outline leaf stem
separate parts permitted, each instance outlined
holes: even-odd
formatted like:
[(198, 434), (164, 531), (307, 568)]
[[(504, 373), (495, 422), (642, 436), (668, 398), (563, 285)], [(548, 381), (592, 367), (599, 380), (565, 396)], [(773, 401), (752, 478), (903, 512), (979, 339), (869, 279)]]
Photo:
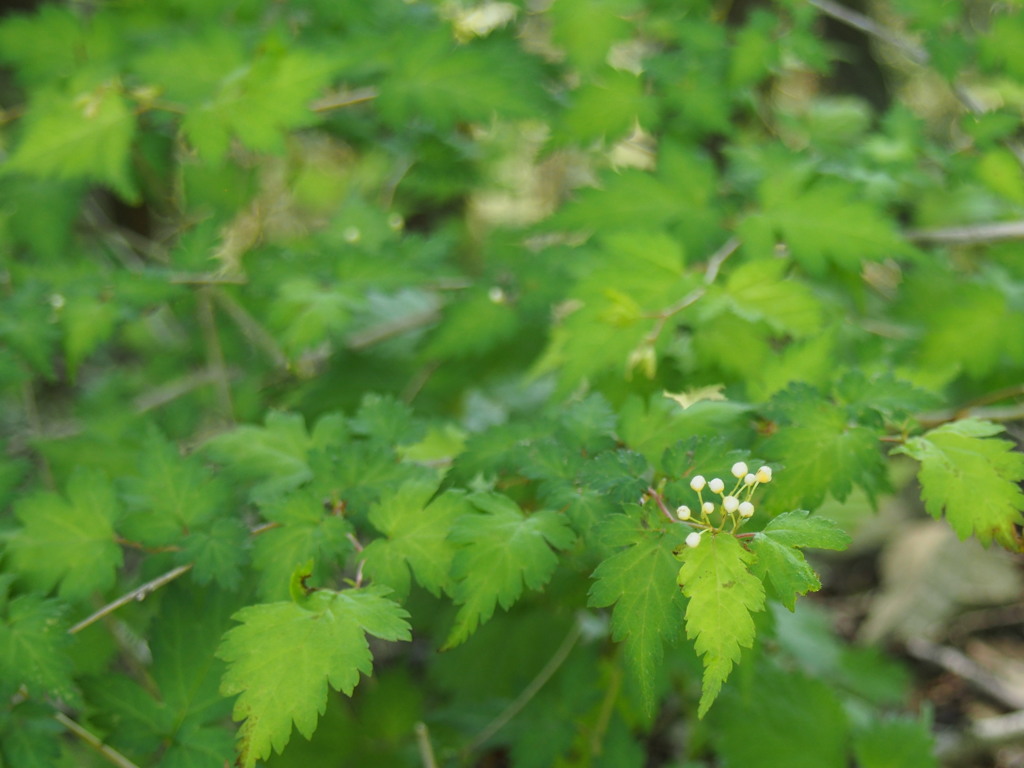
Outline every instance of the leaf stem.
[(194, 566), (190, 563), (175, 568), (125, 594), (101, 608), (69, 629), (68, 633), (73, 635), (77, 633), (131, 601), (142, 601), (150, 594), (165, 585), (178, 578), (191, 569)]
[(574, 621), (573, 625), (554, 654), (524, 690), (465, 747), (463, 751), (464, 756), (476, 750), (490, 739), (514, 718), (533, 698), (558, 670), (568, 657), (578, 641), (582, 633), (579, 621)]
[(139, 768), (136, 764), (111, 747), (105, 744), (94, 734), (61, 712), (54, 713), (54, 719), (80, 739), (94, 749), (108, 761), (119, 768)]
[(423, 768), (437, 768), (437, 763), (430, 740), (429, 731), (425, 723), (421, 722), (417, 722), (414, 727), (419, 753)]

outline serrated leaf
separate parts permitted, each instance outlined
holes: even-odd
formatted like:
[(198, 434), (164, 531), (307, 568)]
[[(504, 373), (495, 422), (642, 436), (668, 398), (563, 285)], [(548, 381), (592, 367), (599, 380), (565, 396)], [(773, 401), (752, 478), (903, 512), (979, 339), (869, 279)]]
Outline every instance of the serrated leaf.
[(478, 625), (491, 617), (497, 604), (506, 610), (518, 600), (525, 586), (537, 591), (546, 584), (559, 561), (553, 549), (564, 549), (572, 544), (575, 535), (563, 517), (551, 511), (541, 510), (526, 516), (514, 502), (501, 494), (474, 494), (469, 499), (480, 512), (464, 515), (455, 522), (450, 538), (459, 547), (454, 556), (451, 573), (453, 581), (450, 593), (460, 608), (444, 648), (451, 648), (465, 641), (476, 629)]
[(2, 753), (5, 768), (52, 768), (60, 759), (62, 737), (66, 732), (64, 728), (53, 716), (53, 706), (26, 702), (19, 705), (11, 707), (10, 711), (0, 715), (0, 742), (3, 746)]
[(376, 103), (383, 120), (392, 125), (405, 125), (421, 120), (445, 130), (459, 122), (486, 122), (495, 114), (511, 117), (534, 117), (543, 110), (545, 95), (539, 85), (541, 78), (537, 60), (503, 40), (487, 39), (460, 46), (453, 41), (446, 29), (426, 30), (418, 29), (413, 32), (404, 32), (390, 43), (388, 64), (393, 70), (380, 82), (380, 94)]
[(588, 604), (593, 607), (614, 606), (612, 613), (612, 640), (624, 643), (626, 662), (640, 690), (644, 706), (649, 715), (654, 712), (656, 683), (660, 673), (665, 644), (671, 644), (680, 637), (685, 611), (685, 600), (674, 584), (679, 567), (671, 551), (681, 543), (690, 529), (681, 525), (668, 526), (666, 530), (654, 530), (638, 525), (616, 526), (617, 531), (608, 544), (627, 547), (601, 562), (592, 574), (594, 581), (590, 589)]
[(364, 396), (356, 413), (351, 420), (350, 426), (353, 433), (373, 438), (390, 445), (414, 443), (423, 436), (425, 430), (422, 424), (415, 419), (412, 408), (393, 397), (369, 394)]
[[(908, 246), (900, 236), (893, 221), (869, 202), (859, 198), (855, 189), (836, 181), (823, 181), (803, 190), (795, 189), (793, 181), (772, 179), (764, 185), (761, 195), (765, 207), (763, 212), (740, 222), (741, 233), (750, 233), (750, 227), (764, 226), (779, 236), (789, 247), (794, 259), (812, 273), (822, 274), (830, 263), (854, 271), (863, 261), (878, 260), (908, 253)], [(751, 239), (760, 240), (760, 235), (753, 235)]]
[(763, 320), (777, 333), (803, 337), (820, 332), (823, 321), (824, 307), (807, 283), (785, 278), (785, 273), (788, 265), (784, 260), (772, 259), (759, 259), (739, 266), (730, 274), (724, 288), (733, 312), (746, 320), (754, 322)]
[(244, 768), (253, 768), (257, 761), (269, 757), (273, 751), (281, 752), (291, 737), (292, 724), (307, 739), (311, 737), (327, 703), (328, 686), (350, 696), (362, 675), (372, 672), (372, 655), (366, 639), (367, 633), (388, 641), (411, 639), (406, 611), (386, 596), (387, 588), (367, 587), (336, 592), (323, 590), (314, 593), (309, 610), (290, 601), (244, 607), (232, 617), (241, 624), (226, 632), (216, 655), (228, 663), (220, 688), (224, 696), (238, 695), (233, 712), (234, 719), (242, 722), (238, 734), (238, 764)]
[(792, 386), (775, 397), (773, 415), (788, 422), (779, 425), (776, 433), (763, 444), (763, 451), (768, 459), (783, 464), (784, 470), (777, 473), (770, 488), (770, 504), (776, 509), (791, 509), (802, 506), (813, 508), (819, 505), (827, 492), (840, 501), (845, 499), (856, 484), (872, 495), (885, 485), (885, 465), (879, 441), (882, 436), (881, 429), (851, 422), (843, 408), (822, 399), (811, 387)]
[(116, 305), (112, 302), (100, 300), (93, 297), (72, 297), (64, 306), (61, 313), (61, 319), (64, 330), (64, 346), (69, 374), (74, 379), (81, 364), (99, 345), (109, 339), (114, 329), (118, 311)]
[(214, 582), (226, 589), (233, 590), (240, 585), (249, 556), (250, 532), (241, 521), (233, 518), (219, 518), (206, 528), (191, 532), (182, 542), (178, 560), (180, 564), (193, 563), (192, 576), (197, 584), (204, 585)]
[(310, 102), (323, 91), (332, 78), (336, 63), (331, 57), (305, 50), (296, 50), (263, 55), (244, 68), (241, 73), (236, 70), (226, 73), (214, 98), (187, 113), (182, 123), (183, 130), (201, 155), (211, 162), (218, 163), (225, 157), (232, 138), (236, 138), (245, 146), (256, 151), (275, 152), (283, 149), (285, 131), (317, 123), (320, 117), (309, 107)]
[(0, 680), (15, 687), (25, 685), (31, 697), (53, 696), (67, 701), (75, 697), (72, 681), (72, 663), (68, 653), (70, 639), (63, 617), (66, 606), (56, 600), (41, 598), (35, 595), (22, 595), (11, 600), (7, 607), (6, 615), (0, 623)]
[(309, 480), (313, 474), (308, 462), (308, 455), (312, 444), (302, 415), (293, 413), (272, 411), (267, 414), (264, 426), (243, 425), (215, 437), (204, 445), (204, 451), (214, 460), (225, 465), (226, 470), (232, 475), (249, 480), (259, 480), (251, 492), (255, 496), (270, 495), (295, 488)]
[(16, 172), (44, 178), (78, 179), (107, 185), (125, 200), (133, 201), (139, 196), (129, 170), (130, 150), (135, 131), (135, 116), (122, 95), (119, 84), (112, 82), (81, 93), (67, 94), (43, 90), (34, 96), (25, 115), (22, 136), (4, 167), (4, 173)]
[(262, 532), (255, 538), (252, 553), (253, 565), (260, 571), (259, 592), (266, 599), (283, 598), (287, 593), (290, 576), (296, 567), (312, 559), (324, 568), (337, 563), (353, 548), (347, 536), (353, 531), (348, 521), (325, 508), (324, 500), (308, 488), (261, 504), (261, 513), (268, 520), (278, 525)]
[(190, 530), (202, 526), (219, 513), (223, 512), (228, 500), (228, 492), (224, 484), (194, 457), (186, 457), (155, 428), (151, 428), (143, 439), (137, 474), (124, 482), (126, 500), (136, 511), (127, 515), (122, 526), (126, 536), (150, 546), (158, 547), (177, 543)]
[(689, 600), (685, 616), (687, 637), (695, 641), (696, 652), (703, 658), (704, 670), (698, 716), (704, 717), (734, 666), (740, 659), (741, 649), (753, 647), (755, 627), (751, 614), (764, 609), (765, 595), (763, 583), (748, 571), (755, 559), (734, 536), (726, 534), (710, 534), (702, 537), (701, 545), (694, 547), (685, 546), (678, 550), (678, 558), (683, 561), (676, 580)]
[(120, 515), (119, 503), (109, 480), (100, 472), (80, 469), (71, 476), (66, 490), (67, 498), (51, 492), (38, 492), (15, 503), (14, 513), (24, 526), (13, 536), (8, 546), (13, 568), (26, 576), (36, 589), (47, 592), (56, 586), (61, 597), (71, 600), (86, 598), (94, 591), (104, 592), (113, 585), (116, 571), (124, 562), (113, 525)]
[(912, 438), (896, 452), (906, 453), (921, 463), (918, 475), (926, 510), (938, 520), (944, 515), (961, 541), (975, 534), (982, 544), (989, 545), (993, 540), (1010, 549), (1020, 550), (1020, 543), (1015, 527), (1023, 522), (1024, 496), (1019, 484), (1024, 478), (1024, 455), (1015, 450), (1012, 442), (992, 437), (1004, 429), (997, 424), (975, 419), (964, 419), (931, 430), (920, 437)]
[(395, 590), (397, 600), (408, 595), (411, 572), (419, 584), (436, 596), (447, 586), (454, 548), (448, 537), (453, 521), (472, 510), (462, 493), (449, 491), (428, 504), (438, 487), (437, 481), (410, 481), (384, 497), (369, 511), (368, 520), (388, 539), (375, 539), (363, 550), (364, 573), (376, 582), (384, 584)]
[(223, 664), (213, 656), (222, 634), (228, 628), (230, 615), (239, 603), (238, 598), (227, 591), (210, 587), (199, 589), (175, 585), (163, 599), (160, 612), (149, 635), (153, 661), (151, 675), (159, 690), (162, 701), (170, 709), (176, 729), (187, 721), (207, 723), (215, 722), (227, 714), (228, 707), (218, 691)]
[(845, 403), (871, 409), (891, 418), (898, 418), (939, 406), (941, 400), (933, 393), (919, 388), (907, 381), (902, 380), (887, 372), (870, 376), (859, 370), (846, 372), (835, 387), (836, 395)]
[(850, 538), (829, 519), (813, 516), (803, 510), (782, 514), (771, 520), (764, 529), (754, 535), (751, 548), (757, 558), (752, 570), (764, 581), (769, 581), (780, 601), (791, 611), (795, 609), (796, 596), (820, 589), (820, 581), (800, 550), (805, 547), (841, 550), (848, 546)]

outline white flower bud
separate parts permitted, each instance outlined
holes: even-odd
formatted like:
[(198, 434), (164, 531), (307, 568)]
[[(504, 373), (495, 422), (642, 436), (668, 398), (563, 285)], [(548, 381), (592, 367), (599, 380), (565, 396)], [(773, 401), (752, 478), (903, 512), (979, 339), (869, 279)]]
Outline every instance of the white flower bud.
[(701, 539), (701, 535), (698, 531), (694, 531), (687, 535), (685, 542), (688, 547), (693, 548), (697, 547), (700, 543)]
[(676, 514), (679, 519), (685, 521), (691, 519), (691, 511), (689, 507), (685, 505), (679, 505), (676, 510)]
[(746, 463), (741, 461), (736, 463), (732, 466), (731, 471), (732, 475), (738, 479), (743, 477), (748, 474), (748, 468)]
[(724, 489), (724, 482), (719, 478), (714, 478), (707, 484), (710, 490), (715, 493), (721, 493)]
[(746, 519), (751, 517), (754, 513), (754, 506), (750, 501), (745, 501), (740, 503), (738, 508), (739, 514), (742, 518)]
[(772, 469), (768, 466), (761, 466), (756, 473), (756, 479), (761, 483), (769, 483), (772, 478)]
[(757, 478), (755, 474), (749, 472), (743, 479), (744, 485), (748, 486), (752, 486), (757, 482)]
[(702, 504), (702, 511), (704, 515), (710, 515), (715, 509), (715, 504), (709, 501)]
[(691, 479), (690, 484), (691, 489), (695, 491), (699, 492), (706, 486), (706, 482), (705, 478), (701, 475), (696, 475)]
[(739, 499), (734, 496), (725, 496), (722, 501), (722, 505), (727, 513), (733, 513), (740, 505)]

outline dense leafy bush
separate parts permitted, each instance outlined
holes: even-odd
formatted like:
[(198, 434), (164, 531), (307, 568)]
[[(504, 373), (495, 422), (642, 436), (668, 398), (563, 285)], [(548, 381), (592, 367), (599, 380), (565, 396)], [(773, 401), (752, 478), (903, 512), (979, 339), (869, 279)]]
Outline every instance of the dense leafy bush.
[(1019, 4), (893, 0), (874, 5), (875, 21), (823, 0), (736, 3), (668, 0), (513, 2), (125, 0), (43, 5), (0, 22), (4, 159), (0, 189), (0, 392), (6, 451), (0, 463), (3, 551), (0, 597), (0, 765), (241, 766), (433, 765), (594, 766), (690, 765), (907, 767), (934, 765), (927, 712), (910, 711), (906, 673), (880, 649), (850, 646), (800, 597), (822, 586), (804, 550), (842, 550), (849, 540), (827, 510), (852, 523), (916, 474), (924, 509), (964, 538), (1019, 551), (1024, 459), (998, 424), (1017, 418), (1024, 362), (1024, 263), (1018, 243), (1024, 200), (1020, 127), (1024, 21)]

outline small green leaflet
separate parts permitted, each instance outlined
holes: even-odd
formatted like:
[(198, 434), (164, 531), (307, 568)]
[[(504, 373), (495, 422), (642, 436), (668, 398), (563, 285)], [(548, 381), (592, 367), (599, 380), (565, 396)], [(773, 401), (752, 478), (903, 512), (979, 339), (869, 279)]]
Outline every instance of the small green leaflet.
[(851, 422), (845, 409), (823, 398), (815, 388), (804, 385), (793, 385), (775, 396), (769, 409), (770, 416), (780, 423), (777, 432), (764, 443), (762, 449), (766, 458), (784, 465), (786, 471), (779, 473), (770, 490), (772, 508), (788, 510), (798, 507), (817, 507), (828, 493), (838, 500), (846, 499), (856, 483), (871, 495), (885, 484), (885, 464), (879, 441), (883, 434), (881, 429)]
[(495, 493), (482, 493), (471, 496), (470, 500), (480, 512), (463, 515), (454, 524), (450, 539), (459, 547), (454, 556), (451, 573), (454, 583), (449, 592), (460, 607), (454, 625), (444, 647), (451, 648), (465, 641), (476, 629), (479, 624), (490, 619), (497, 604), (506, 610), (513, 605), (522, 593), (524, 585), (537, 591), (546, 584), (559, 561), (553, 549), (565, 549), (573, 543), (575, 536), (564, 517), (547, 510), (540, 510), (527, 517), (511, 499)]
[(703, 535), (700, 546), (677, 548), (677, 557), (684, 562), (678, 573), (677, 580), (689, 602), (685, 616), (687, 636), (694, 641), (697, 653), (703, 657), (704, 672), (698, 716), (702, 718), (707, 712), (734, 666), (740, 659), (741, 649), (752, 647), (755, 636), (755, 627), (751, 614), (764, 609), (765, 591), (762, 582), (748, 571), (756, 556), (744, 549), (734, 536), (727, 534)]
[(1024, 454), (1014, 450), (1013, 442), (992, 437), (1004, 430), (1000, 425), (976, 419), (965, 419), (935, 428), (920, 437), (912, 438), (895, 451), (909, 455), (921, 463), (918, 475), (926, 510), (938, 520), (945, 513), (947, 521), (961, 540), (974, 535), (986, 546), (994, 540), (1008, 549), (1018, 551), (1022, 548), (1014, 526), (1021, 524), (1024, 499), (1019, 483), (1024, 479)]
[(368, 516), (371, 523), (388, 538), (374, 539), (363, 551), (364, 573), (376, 583), (381, 583), (393, 588), (399, 600), (407, 596), (410, 586), (410, 570), (418, 583), (437, 597), (447, 585), (454, 547), (447, 537), (456, 518), (472, 510), (464, 495), (456, 491), (447, 492), (428, 505), (428, 501), (437, 491), (437, 480), (413, 480), (404, 484), (372, 507)]
[(639, 686), (645, 709), (653, 714), (655, 703), (655, 681), (659, 676), (665, 643), (671, 643), (678, 639), (686, 605), (681, 592), (670, 587), (679, 568), (672, 554), (673, 548), (681, 544), (690, 529), (681, 525), (672, 525), (663, 531), (646, 528), (623, 515), (613, 515), (603, 529), (612, 533), (612, 543), (628, 546), (602, 561), (592, 575), (595, 581), (590, 590), (588, 605), (595, 607), (614, 605), (612, 613), (612, 640), (623, 643), (626, 661)]
[(755, 533), (751, 547), (757, 558), (752, 570), (766, 585), (770, 584), (779, 600), (791, 611), (795, 609), (796, 596), (820, 589), (820, 581), (804, 557), (801, 548), (811, 547), (835, 550), (843, 550), (851, 539), (830, 520), (810, 515), (808, 511), (800, 510), (782, 514), (771, 520), (762, 531)]
[(243, 768), (251, 768), (274, 751), (281, 752), (291, 737), (292, 723), (306, 739), (311, 737), (326, 706), (328, 686), (351, 696), (361, 674), (372, 673), (372, 656), (365, 634), (392, 641), (411, 639), (407, 612), (386, 596), (388, 588), (373, 586), (340, 591), (320, 590), (313, 592), (304, 607), (290, 601), (248, 606), (233, 614), (239, 625), (226, 632), (216, 655), (228, 663), (220, 688), (222, 696), (238, 695), (233, 712), (234, 720), (243, 721), (238, 732), (238, 764)]
[(67, 652), (70, 639), (63, 617), (66, 606), (55, 599), (43, 599), (35, 595), (22, 595), (11, 600), (7, 606), (6, 614), (0, 621), (0, 681), (25, 685), (29, 695), (37, 697), (50, 696), (62, 698), (66, 701), (75, 698), (72, 681), (72, 662)]
[(123, 565), (123, 556), (113, 526), (120, 514), (120, 507), (113, 487), (106, 475), (96, 471), (80, 469), (71, 476), (66, 489), (67, 499), (53, 492), (39, 492), (25, 497), (14, 505), (14, 513), (24, 526), (9, 542), (10, 563), (14, 570), (26, 576), (33, 587), (46, 593), (57, 585), (59, 596), (69, 600), (85, 599), (94, 591), (104, 592), (114, 584), (116, 571)]
[(4, 169), (5, 173), (17, 172), (43, 178), (76, 179), (105, 184), (125, 200), (135, 202), (139, 197), (129, 166), (131, 146), (136, 126), (133, 109), (123, 97), (120, 83), (111, 81), (78, 93), (39, 92), (32, 100), (26, 113), (21, 141), (15, 147)]

